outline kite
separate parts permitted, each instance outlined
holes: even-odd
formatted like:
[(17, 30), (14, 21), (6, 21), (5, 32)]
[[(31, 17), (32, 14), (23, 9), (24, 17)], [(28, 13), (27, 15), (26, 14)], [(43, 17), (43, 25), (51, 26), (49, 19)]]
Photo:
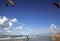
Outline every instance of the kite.
[(58, 8), (60, 8), (60, 4), (59, 4), (55, 2), (55, 3), (52, 4)]
[(14, 5), (14, 4), (13, 0), (6, 0), (6, 6), (10, 5), (8, 4), (10, 3), (13, 7)]

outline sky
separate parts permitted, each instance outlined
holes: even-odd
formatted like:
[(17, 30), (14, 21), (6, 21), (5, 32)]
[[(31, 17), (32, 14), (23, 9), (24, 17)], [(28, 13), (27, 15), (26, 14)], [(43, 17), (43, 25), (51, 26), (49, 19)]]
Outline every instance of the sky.
[[(10, 26), (13, 24), (15, 24), (12, 26), (12, 28), (10, 27), (8, 29), (10, 29), (9, 32), (11, 32), (11, 33), (15, 32), (16, 35), (16, 31), (17, 33), (21, 34), (21, 33), (24, 33), (25, 34), (25, 32), (28, 33), (30, 31), (33, 34), (34, 32), (35, 34), (37, 33), (40, 34), (40, 32), (42, 33), (43, 32), (46, 31), (47, 32), (46, 29), (49, 29), (50, 26), (54, 25), (54, 27), (57, 26), (59, 28), (60, 27), (60, 8), (57, 8), (54, 5), (52, 5), (53, 2), (57, 2), (60, 3), (60, 0), (13, 0), (15, 2), (15, 6), (13, 8), (10, 3), (8, 7), (7, 8), (5, 2), (6, 0), (0, 0), (0, 15), (2, 19), (4, 20), (3, 23), (4, 24), (5, 21), (7, 21), (6, 19), (8, 19), (8, 21), (7, 24), (11, 24)], [(18, 32), (17, 31), (14, 30), (14, 29), (20, 30)], [(0, 27), (0, 28), (3, 28), (4, 29), (3, 25), (2, 25), (2, 27)], [(3, 30), (4, 34), (5, 32), (4, 32), (5, 30)], [(15, 22), (12, 22), (12, 21), (15, 21)], [(13, 20), (11, 21), (11, 20)], [(41, 29), (43, 29), (41, 30)], [(43, 30), (45, 30), (43, 31)], [(5, 18), (4, 18), (5, 17)], [(10, 29), (11, 28), (11, 29)], [(2, 33), (2, 32), (1, 32)], [(21, 33), (20, 33), (21, 32)]]

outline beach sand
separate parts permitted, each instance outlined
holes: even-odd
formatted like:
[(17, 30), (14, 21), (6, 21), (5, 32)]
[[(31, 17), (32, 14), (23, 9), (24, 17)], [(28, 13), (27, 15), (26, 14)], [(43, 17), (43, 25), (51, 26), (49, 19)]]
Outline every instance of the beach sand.
[(36, 38), (28, 39), (24, 38), (26, 39), (13, 39), (13, 38), (6, 40), (0, 40), (1, 41), (52, 41), (52, 40), (50, 36), (37, 36)]
[(19, 39), (15, 39), (13, 40), (0, 40), (1, 41), (29, 41), (27, 40), (23, 40)]

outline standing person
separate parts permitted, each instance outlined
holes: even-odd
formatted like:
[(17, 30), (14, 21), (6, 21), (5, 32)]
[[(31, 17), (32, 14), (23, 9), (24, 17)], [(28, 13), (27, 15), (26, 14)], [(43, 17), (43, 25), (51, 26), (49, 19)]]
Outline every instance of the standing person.
[(29, 40), (28, 35), (27, 37), (27, 41)]

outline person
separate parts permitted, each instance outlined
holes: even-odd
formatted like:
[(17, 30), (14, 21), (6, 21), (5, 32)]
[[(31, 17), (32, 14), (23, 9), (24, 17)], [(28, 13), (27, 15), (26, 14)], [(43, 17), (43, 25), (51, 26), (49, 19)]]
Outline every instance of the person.
[(28, 35), (27, 37), (27, 41), (29, 40)]
[(27, 38), (28, 40), (28, 35)]

